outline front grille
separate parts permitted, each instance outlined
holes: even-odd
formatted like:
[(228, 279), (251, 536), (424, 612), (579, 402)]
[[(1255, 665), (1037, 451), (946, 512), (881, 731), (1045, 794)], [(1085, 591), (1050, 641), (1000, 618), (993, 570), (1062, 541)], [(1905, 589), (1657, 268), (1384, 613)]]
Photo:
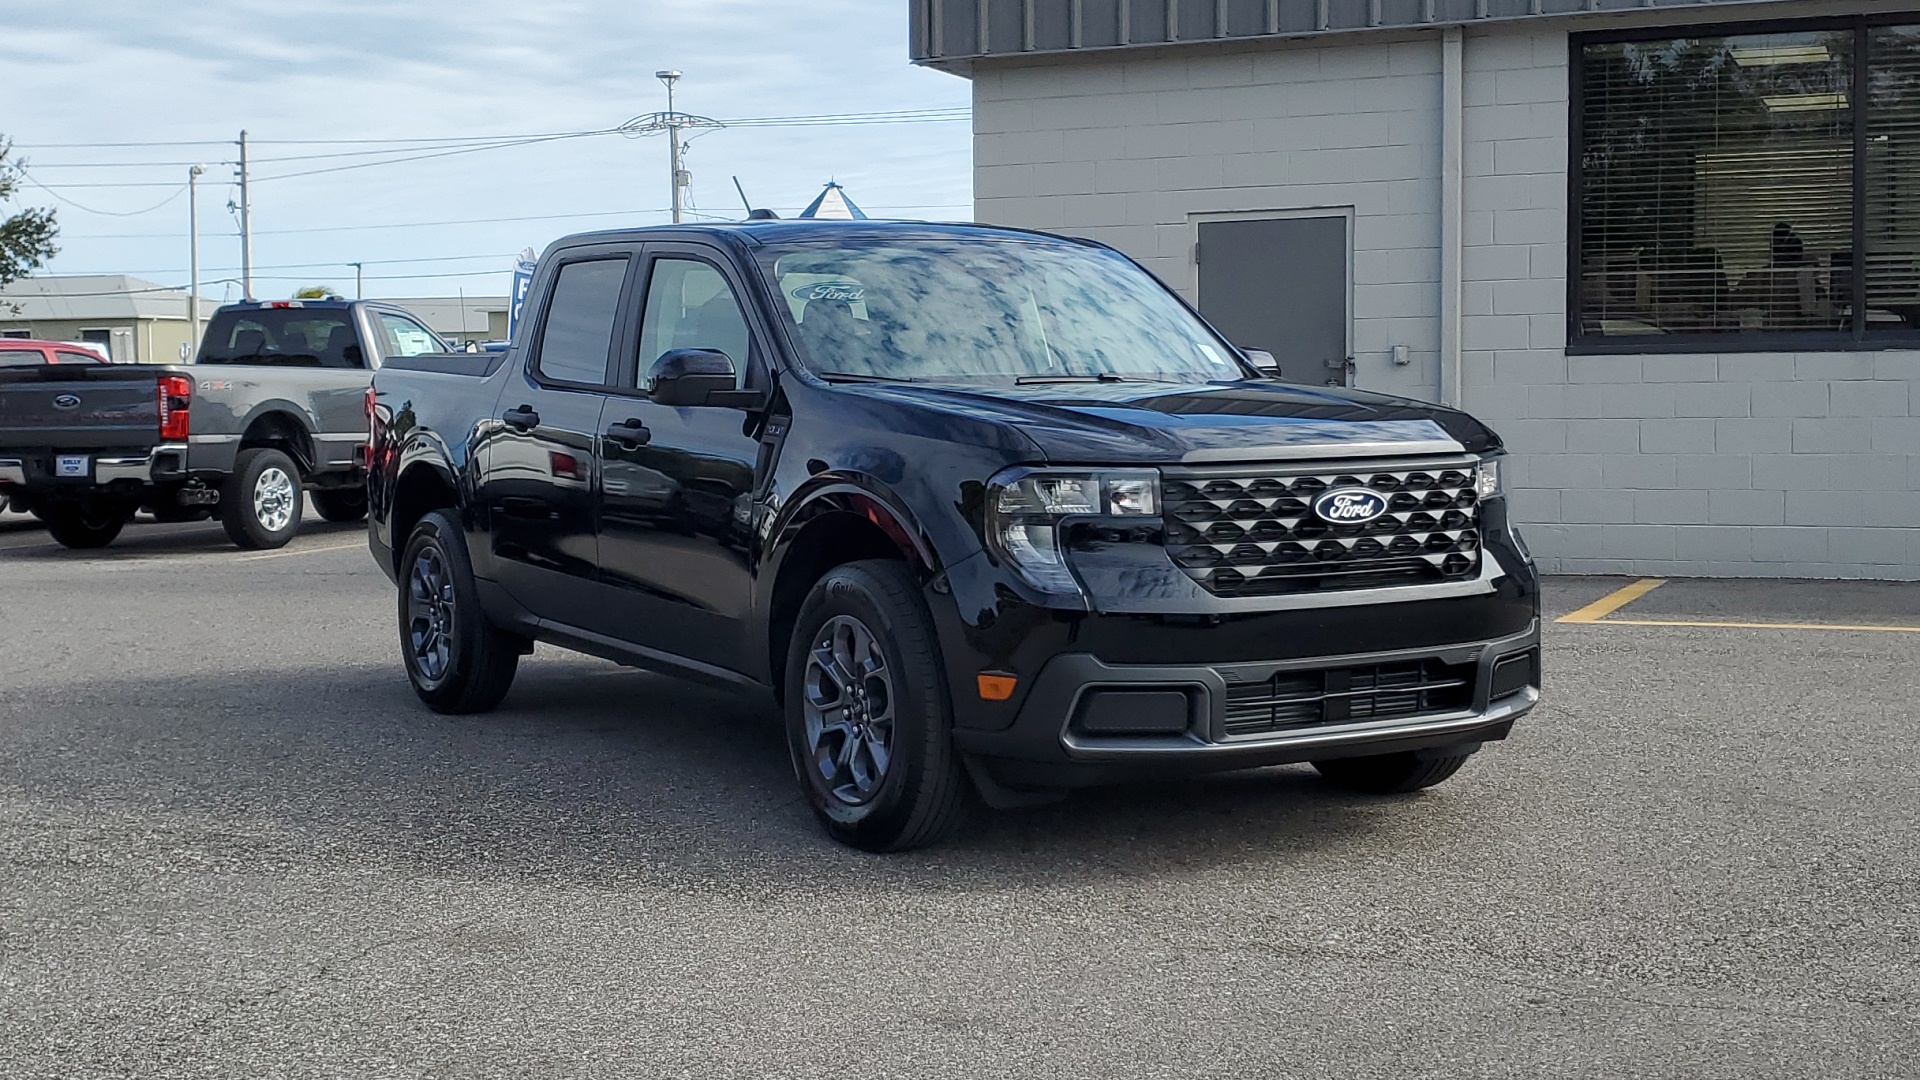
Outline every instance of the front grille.
[(1263, 682), (1228, 686), (1225, 709), (1225, 733), (1230, 736), (1258, 735), (1324, 725), (1461, 711), (1470, 707), (1476, 670), (1473, 664), (1450, 665), (1432, 659), (1348, 668), (1282, 672)]
[[(1351, 589), (1466, 579), (1480, 570), (1479, 514), (1472, 463), (1445, 466), (1207, 477), (1169, 477), (1162, 486), (1169, 555), (1188, 575), (1213, 594), (1225, 597), (1257, 597), (1325, 589)], [(1328, 523), (1313, 512), (1312, 503), (1322, 493), (1337, 488), (1367, 488), (1387, 498), (1387, 512), (1375, 520), (1357, 525)]]

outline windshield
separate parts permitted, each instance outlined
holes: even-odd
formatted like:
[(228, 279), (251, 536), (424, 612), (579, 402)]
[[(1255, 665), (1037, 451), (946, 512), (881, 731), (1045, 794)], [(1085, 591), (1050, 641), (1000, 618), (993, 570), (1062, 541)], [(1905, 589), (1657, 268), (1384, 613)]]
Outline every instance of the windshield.
[(217, 313), (208, 326), (197, 363), (348, 368), (363, 368), (367, 365), (348, 311), (343, 308), (266, 308)]
[(1076, 246), (999, 241), (940, 240), (771, 245), (761, 259), (784, 303), (778, 306), (809, 367), (820, 375), (917, 381), (1029, 381), (1127, 379), (1191, 383), (1248, 377), (1230, 349), (1145, 271), (1114, 253)]

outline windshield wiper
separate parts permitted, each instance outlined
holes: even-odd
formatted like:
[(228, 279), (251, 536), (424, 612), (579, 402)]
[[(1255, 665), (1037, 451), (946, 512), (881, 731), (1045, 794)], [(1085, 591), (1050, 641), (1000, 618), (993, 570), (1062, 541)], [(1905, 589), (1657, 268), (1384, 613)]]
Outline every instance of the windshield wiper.
[(819, 377), (830, 382), (873, 383), (915, 383), (926, 381), (919, 378), (904, 376), (887, 376), (847, 372), (826, 371), (814, 373)]
[(1109, 372), (1094, 374), (1069, 374), (1020, 376), (1015, 379), (1016, 385), (1055, 383), (1108, 383), (1158, 381), (1136, 376), (1130, 376)]

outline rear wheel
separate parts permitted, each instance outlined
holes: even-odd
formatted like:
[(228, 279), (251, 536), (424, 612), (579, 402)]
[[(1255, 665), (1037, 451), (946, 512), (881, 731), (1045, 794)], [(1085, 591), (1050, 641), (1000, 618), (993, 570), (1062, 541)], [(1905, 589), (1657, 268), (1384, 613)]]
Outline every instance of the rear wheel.
[(96, 549), (106, 547), (119, 535), (131, 514), (130, 509), (122, 505), (99, 503), (75, 503), (46, 506), (41, 513), (50, 534), (59, 543), (72, 549)]
[(404, 664), (415, 693), (430, 708), (443, 714), (485, 713), (498, 705), (511, 687), (526, 640), (492, 626), (481, 610), (463, 535), (457, 522), (446, 512), (438, 511), (425, 515), (414, 528), (403, 555), (398, 600), (399, 635)]
[(1472, 754), (1421, 755), (1415, 752), (1325, 760), (1312, 763), (1325, 780), (1337, 786), (1367, 794), (1389, 794), (1410, 792), (1437, 785), (1455, 774)]
[(318, 490), (311, 493), (312, 500), (317, 511), (324, 520), (335, 523), (350, 523), (365, 519), (368, 507), (366, 491), (363, 487)]
[(241, 451), (236, 457), (234, 471), (223, 486), (220, 507), (222, 522), (231, 540), (241, 548), (257, 550), (283, 547), (298, 532), (304, 504), (299, 470), (291, 458), (279, 449), (259, 447)]
[(869, 851), (897, 851), (934, 844), (957, 825), (965, 810), (965, 778), (951, 735), (951, 706), (929, 615), (912, 574), (900, 563), (871, 559), (835, 567), (815, 585), (802, 606), (788, 650), (785, 699), (790, 752), (797, 777), (819, 822), (837, 841)]

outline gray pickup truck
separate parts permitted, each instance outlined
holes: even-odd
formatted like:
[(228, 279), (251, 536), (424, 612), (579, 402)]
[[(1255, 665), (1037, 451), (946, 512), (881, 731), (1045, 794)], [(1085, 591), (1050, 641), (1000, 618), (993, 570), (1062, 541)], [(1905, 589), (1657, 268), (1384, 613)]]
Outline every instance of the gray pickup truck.
[(162, 521), (198, 520), (217, 513), (233, 542), (249, 550), (280, 547), (298, 532), (307, 491), (320, 515), (330, 521), (357, 521), (365, 515), (366, 401), (372, 374), (385, 358), (447, 351), (447, 346), (414, 316), (400, 308), (361, 300), (251, 301), (222, 307), (211, 318), (193, 365), (49, 365), (0, 369), (0, 498), (43, 519), (55, 540), (72, 548), (96, 548), (109, 544), (142, 508)]

